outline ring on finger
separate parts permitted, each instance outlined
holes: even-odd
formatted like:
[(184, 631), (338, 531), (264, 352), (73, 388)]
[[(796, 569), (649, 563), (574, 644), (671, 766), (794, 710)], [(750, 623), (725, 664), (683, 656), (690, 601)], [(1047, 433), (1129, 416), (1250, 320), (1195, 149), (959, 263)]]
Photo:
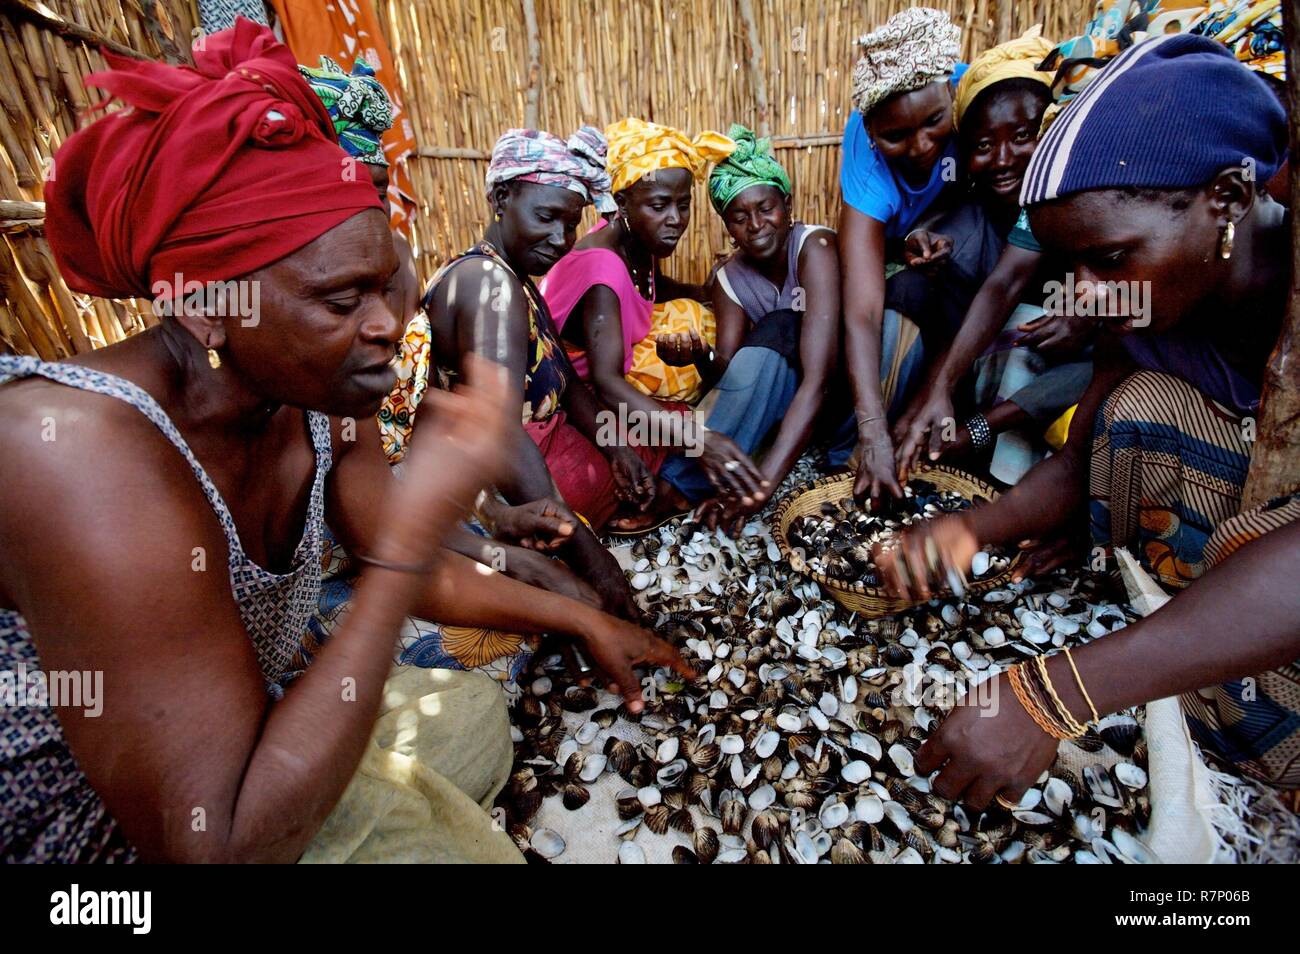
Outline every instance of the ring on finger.
[(740, 463), (735, 460), (727, 460), (724, 465), (724, 469), (730, 472), (733, 472), (739, 469)]

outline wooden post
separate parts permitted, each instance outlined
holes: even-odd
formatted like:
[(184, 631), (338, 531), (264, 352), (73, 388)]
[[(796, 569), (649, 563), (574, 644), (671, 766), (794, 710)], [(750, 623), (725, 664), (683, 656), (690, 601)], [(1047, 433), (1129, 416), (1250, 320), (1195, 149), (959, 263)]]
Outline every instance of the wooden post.
[(1012, 38), (1014, 7), (1015, 0), (997, 0), (998, 14), (997, 44), (1009, 42)]
[[(1300, 217), (1293, 215), (1291, 222), (1292, 277), (1288, 309), (1278, 341), (1265, 369), (1260, 412), (1248, 475), (1241, 502), (1242, 512), (1300, 487), (1300, 365), (1300, 263)], [(1300, 0), (1286, 0), (1282, 5), (1286, 43), (1286, 63), (1290, 135), (1290, 192), (1293, 197), (1300, 196), (1300, 77), (1297, 72), (1300, 62), (1297, 29), (1300, 25)]]
[(116, 53), (136, 59), (151, 59), (146, 54), (117, 42), (65, 19), (43, 7), (39, 10), (29, 6), (21, 0), (0, 0), (0, 10), (19, 20), (31, 23), (60, 35), (89, 45), (95, 48), (104, 47)]
[(524, 124), (526, 128), (535, 129), (539, 127), (539, 99), (541, 83), (540, 41), (534, 0), (522, 0), (527, 40), (528, 74), (528, 84), (525, 96), (525, 111)]
[(753, 8), (752, 0), (739, 0), (740, 12), (745, 25), (749, 56), (748, 66), (753, 86), (758, 116), (756, 133), (759, 138), (767, 138), (770, 132), (770, 114), (765, 77), (763, 71), (763, 54)]

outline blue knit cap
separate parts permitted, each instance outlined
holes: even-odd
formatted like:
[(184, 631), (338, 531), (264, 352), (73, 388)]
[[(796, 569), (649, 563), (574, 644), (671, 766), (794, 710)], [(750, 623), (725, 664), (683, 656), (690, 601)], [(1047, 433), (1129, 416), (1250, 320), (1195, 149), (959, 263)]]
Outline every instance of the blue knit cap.
[(1261, 188), (1285, 162), (1288, 137), (1287, 116), (1265, 81), (1238, 62), (1222, 44), (1194, 35), (1166, 35), (1138, 43), (1111, 61), (1094, 81), (1067, 105), (1043, 137), (1032, 156), (1022, 188), (1021, 205), (1031, 205), (1087, 190), (1129, 187), (1165, 189), (1189, 188), (1206, 184), (1221, 170), (1253, 159), (1254, 180)]

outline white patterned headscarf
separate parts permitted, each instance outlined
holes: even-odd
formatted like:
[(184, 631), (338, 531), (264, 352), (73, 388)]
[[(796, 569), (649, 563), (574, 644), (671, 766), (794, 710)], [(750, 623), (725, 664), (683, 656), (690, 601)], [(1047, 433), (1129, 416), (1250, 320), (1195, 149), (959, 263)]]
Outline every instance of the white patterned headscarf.
[(852, 100), (854, 108), (864, 115), (890, 95), (919, 89), (952, 73), (960, 53), (960, 31), (944, 12), (927, 7), (911, 7), (903, 10), (891, 17), (884, 26), (858, 39), (860, 57), (854, 69)]
[(495, 184), (516, 179), (566, 188), (579, 194), (602, 213), (613, 212), (616, 206), (610, 192), (611, 180), (606, 168), (607, 142), (600, 130), (590, 126), (581, 126), (567, 141), (544, 131), (520, 128), (509, 129), (499, 138), (494, 146), (485, 179), (486, 188), (490, 192)]

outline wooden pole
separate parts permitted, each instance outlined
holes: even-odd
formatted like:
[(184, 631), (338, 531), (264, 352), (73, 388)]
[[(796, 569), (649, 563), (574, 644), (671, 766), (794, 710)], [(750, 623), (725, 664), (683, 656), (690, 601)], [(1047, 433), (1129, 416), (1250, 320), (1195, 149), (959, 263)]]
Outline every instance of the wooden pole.
[[(1292, 273), (1289, 305), (1279, 339), (1265, 369), (1259, 421), (1247, 479), (1242, 495), (1241, 510), (1246, 510), (1300, 487), (1300, 369), (1296, 364), (1300, 357), (1300, 217), (1293, 215), (1291, 222)], [(1286, 43), (1286, 65), (1290, 128), (1290, 193), (1300, 197), (1300, 121), (1296, 113), (1300, 105), (1300, 51), (1297, 46), (1300, 23), (1300, 0), (1286, 0), (1282, 5)]]
[(116, 53), (136, 59), (152, 59), (145, 54), (63, 18), (53, 13), (35, 9), (20, 0), (0, 0), (0, 10), (21, 21), (28, 22), (62, 36), (88, 44), (95, 48), (104, 47)]
[(534, 0), (522, 0), (527, 42), (528, 72), (528, 84), (526, 89), (524, 126), (533, 129), (539, 128), (539, 100), (541, 84), (540, 39)]
[(770, 132), (770, 114), (766, 82), (763, 70), (763, 53), (753, 9), (752, 0), (739, 0), (740, 12), (745, 25), (749, 56), (748, 66), (754, 90), (758, 118), (757, 131), (758, 138), (766, 138)]
[(997, 0), (998, 14), (997, 43), (999, 44), (1007, 42), (1012, 39), (1012, 26), (1015, 0)]

